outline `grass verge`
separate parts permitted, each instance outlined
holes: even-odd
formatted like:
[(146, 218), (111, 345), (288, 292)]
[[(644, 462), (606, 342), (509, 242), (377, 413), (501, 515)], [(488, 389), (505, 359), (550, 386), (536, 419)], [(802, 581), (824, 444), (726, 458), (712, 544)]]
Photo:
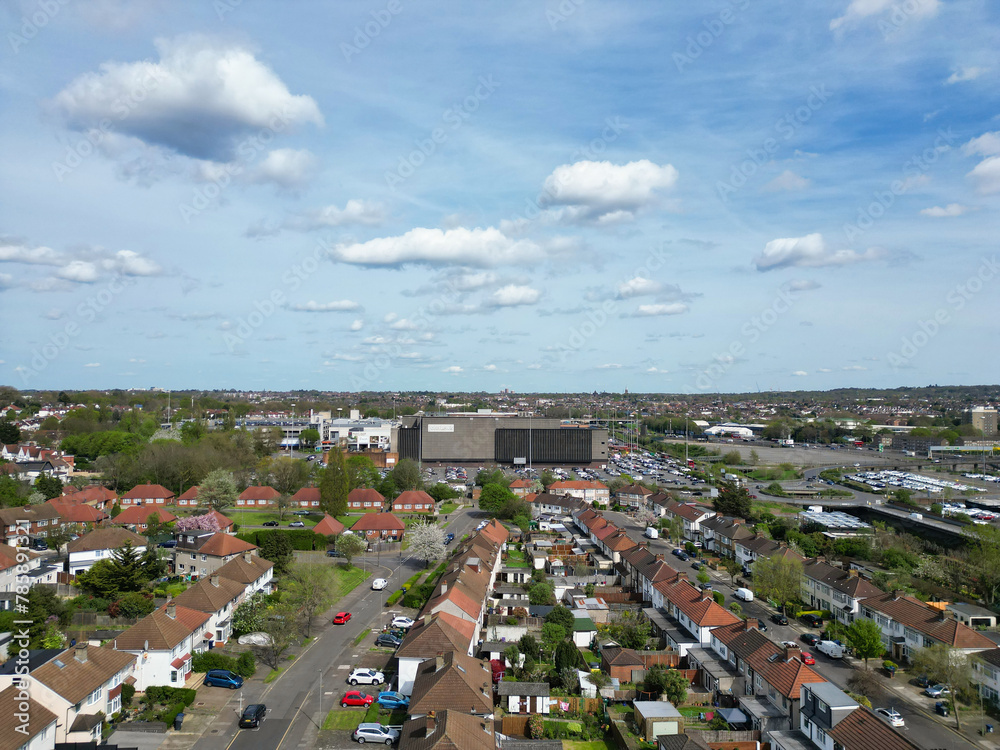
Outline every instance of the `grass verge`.
[(352, 645), (356, 646), (370, 634), (371, 630), (370, 628), (365, 629), (353, 640)]
[(365, 712), (345, 709), (338, 707), (330, 711), (325, 718), (322, 727), (323, 730), (355, 730), (365, 716)]
[(265, 678), (264, 681), (265, 684), (269, 684), (278, 678), (283, 671), (284, 671), (282, 667), (277, 669), (272, 669)]

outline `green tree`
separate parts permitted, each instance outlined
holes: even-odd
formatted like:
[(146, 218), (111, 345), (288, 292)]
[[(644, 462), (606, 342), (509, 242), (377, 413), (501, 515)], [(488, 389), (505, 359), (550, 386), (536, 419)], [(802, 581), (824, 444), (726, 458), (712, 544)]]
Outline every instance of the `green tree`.
[[(914, 671), (926, 674), (949, 688), (952, 700), (961, 691), (968, 690), (974, 680), (969, 655), (940, 643), (932, 646), (910, 651), (910, 660)], [(961, 732), (960, 711), (954, 710), (956, 726)]]
[(581, 657), (576, 645), (568, 638), (572, 631), (572, 622), (568, 627), (561, 623), (557, 622), (555, 623), (564, 629), (564, 639), (557, 645), (555, 653), (555, 665), (556, 671), (560, 673), (567, 669), (573, 670), (579, 665)]
[(9, 445), (21, 443), (21, 432), (19, 427), (5, 418), (0, 421), (0, 442)]
[(299, 438), (300, 442), (306, 447), (310, 449), (314, 448), (321, 438), (319, 431), (314, 428), (307, 428), (300, 433)]
[(215, 469), (206, 475), (199, 486), (198, 495), (199, 504), (221, 513), (226, 508), (235, 504), (239, 494), (233, 473), (224, 469)]
[(519, 639), (518, 644), (521, 654), (525, 654), (525, 659), (534, 662), (539, 658), (539, 645), (536, 639), (529, 633), (527, 633)]
[[(66, 605), (55, 593), (54, 588), (42, 586), (32, 586), (28, 593), (27, 611), (18, 618), (27, 620), (31, 623), (28, 627), (29, 643), (29, 648), (41, 648), (50, 621), (63, 628), (68, 626), (72, 618), (72, 612)], [(14, 631), (13, 623), (9, 623), (8, 627)]]
[(111, 558), (99, 560), (92, 565), (90, 569), (77, 574), (77, 585), (87, 593), (102, 599), (115, 599), (128, 592), (134, 592), (142, 590), (150, 579), (146, 574), (141, 556), (129, 541), (124, 546), (113, 551)]
[(258, 534), (259, 550), (259, 555), (273, 563), (275, 574), (280, 575), (285, 574), (294, 557), (292, 545), (286, 533), (277, 531), (270, 531)]
[(864, 659), (866, 671), (868, 667), (868, 659), (881, 657), (885, 652), (885, 647), (882, 641), (882, 633), (881, 628), (875, 621), (866, 619), (857, 619), (846, 629), (846, 639), (854, 651), (855, 655)]
[(350, 487), (351, 489), (360, 488), (377, 488), (381, 480), (379, 472), (371, 458), (364, 455), (351, 455), (346, 461)]
[(205, 425), (199, 421), (192, 421), (182, 424), (180, 430), (181, 436), (181, 440), (184, 445), (192, 445), (196, 444), (206, 435), (207, 431)]
[(553, 604), (555, 600), (553, 588), (549, 582), (543, 582), (535, 583), (529, 590), (529, 604), (536, 606), (543, 606)]
[(332, 605), (334, 600), (334, 572), (329, 566), (318, 564), (294, 564), (289, 567), (283, 584), (284, 594), (283, 601), (299, 614), (303, 635), (311, 638), (311, 629), (315, 616), (322, 613)]
[(748, 491), (745, 487), (739, 487), (735, 484), (730, 482), (721, 482), (718, 487), (719, 491), (718, 496), (713, 499), (713, 508), (719, 515), (748, 519), (752, 514), (752, 500)]
[(448, 500), (455, 499), (461, 496), (459, 492), (449, 485), (443, 482), (439, 482), (428, 488), (427, 493), (437, 502), (442, 502)]
[(708, 584), (711, 580), (711, 578), (707, 572), (704, 569), (699, 571), (697, 577), (697, 581), (702, 584)]
[(272, 669), (277, 669), (282, 665), (284, 655), (287, 651), (299, 638), (298, 620), (296, 611), (290, 605), (282, 604), (270, 609), (264, 620), (261, 631), (268, 636), (264, 645), (256, 645), (252, 647), (253, 652), (257, 658)]
[(347, 471), (344, 455), (340, 450), (334, 449), (329, 452), (327, 467), (323, 472), (319, 485), (321, 510), (332, 516), (340, 516), (345, 514), (347, 510), (347, 501), (350, 488), (350, 480)]
[(345, 533), (340, 535), (337, 542), (337, 549), (345, 559), (347, 566), (351, 567), (353, 559), (365, 551), (367, 544), (358, 534), (347, 534)]
[(509, 502), (517, 502), (519, 499), (511, 490), (502, 484), (494, 483), (490, 483), (482, 488), (479, 500), (480, 509), (495, 516), (499, 515)]
[(38, 476), (34, 484), (35, 489), (44, 495), (45, 500), (56, 498), (62, 496), (63, 484), (59, 478), (52, 476), (43, 475)]
[(971, 581), (987, 605), (995, 605), (1000, 594), (1000, 529), (991, 525), (975, 525), (970, 528), (971, 536), (968, 564)]
[(152, 597), (138, 592), (129, 592), (124, 594), (110, 606), (108, 611), (111, 616), (133, 619), (138, 619), (146, 616), (153, 612), (155, 605)]
[(760, 463), (760, 458), (758, 453), (755, 449), (750, 451), (749, 458), (749, 462), (752, 466), (756, 466)]
[(783, 613), (785, 603), (799, 597), (801, 591), (802, 569), (802, 562), (795, 558), (776, 554), (769, 557), (760, 557), (753, 564), (752, 569), (755, 592), (761, 597), (775, 601), (779, 603)]
[(280, 493), (284, 495), (293, 495), (309, 481), (310, 465), (304, 460), (281, 456), (276, 458), (268, 457), (262, 460), (258, 470), (258, 477), (267, 477), (259, 481), (272, 485)]
[(543, 646), (547, 652), (554, 653), (559, 644), (567, 637), (566, 629), (555, 623), (547, 622), (542, 626), (541, 633), (541, 638)]
[(658, 700), (665, 690), (666, 684), (666, 674), (664, 669), (659, 666), (653, 666), (647, 671), (641, 686), (641, 692), (648, 694), (648, 698), (643, 695), (643, 699)]
[(248, 633), (260, 631), (263, 627), (264, 621), (267, 611), (267, 605), (263, 592), (259, 591), (239, 604), (233, 614), (233, 631), (235, 636), (243, 635)]
[(566, 607), (562, 605), (556, 605), (545, 617), (545, 622), (554, 622), (560, 625), (565, 629), (567, 633), (571, 633), (574, 627), (575, 619), (571, 611)]
[(512, 480), (498, 467), (492, 468), (480, 470), (475, 477), (475, 484), (483, 488), (490, 484), (497, 484), (508, 489)]
[(683, 704), (687, 697), (687, 694), (690, 683), (680, 671), (672, 669), (664, 672), (664, 686), (663, 693), (672, 704), (676, 706)]
[(419, 468), (416, 462), (411, 459), (405, 458), (398, 462), (391, 472), (393, 479), (393, 483), (400, 492), (408, 490), (417, 490), (422, 489), (422, 481)]
[(608, 636), (624, 648), (640, 649), (644, 648), (649, 638), (651, 630), (650, 623), (642, 613), (629, 610), (624, 610), (611, 616), (609, 623), (604, 627)]

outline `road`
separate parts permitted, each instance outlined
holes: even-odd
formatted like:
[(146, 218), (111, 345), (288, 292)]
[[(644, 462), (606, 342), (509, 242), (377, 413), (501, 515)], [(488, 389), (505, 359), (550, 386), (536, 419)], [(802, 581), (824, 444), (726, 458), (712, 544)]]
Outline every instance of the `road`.
[[(377, 577), (387, 578), (390, 584), (385, 591), (371, 591), (367, 585), (360, 586), (339, 602), (335, 608), (352, 612), (352, 618), (345, 626), (332, 626), (328, 617), (314, 630), (316, 638), (276, 681), (266, 685), (255, 680), (237, 692), (194, 747), (198, 750), (275, 750), (313, 745), (323, 716), (334, 707), (347, 687), (345, 680), (349, 671), (372, 645), (373, 636), (367, 636), (355, 647), (352, 642), (367, 628), (376, 631), (393, 616), (400, 613), (399, 608), (387, 610), (384, 605), (385, 597), (424, 566), (424, 562), (407, 557), (401, 549), (398, 555), (383, 555), (379, 561), (374, 555), (355, 561), (355, 565), (365, 565)], [(265, 703), (268, 707), (267, 717), (258, 730), (239, 730), (237, 724), (241, 696), (243, 706), (253, 703)], [(448, 529), (460, 538), (486, 516), (478, 511), (466, 509), (449, 515)], [(319, 689), (322, 673), (322, 697)]]

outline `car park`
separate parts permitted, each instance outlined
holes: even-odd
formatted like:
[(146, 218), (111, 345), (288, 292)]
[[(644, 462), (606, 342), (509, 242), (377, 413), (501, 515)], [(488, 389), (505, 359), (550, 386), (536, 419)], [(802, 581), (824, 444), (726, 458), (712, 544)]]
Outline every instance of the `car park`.
[(391, 745), (400, 737), (400, 730), (376, 723), (361, 723), (352, 734), (352, 738), (360, 744), (368, 743), (378, 743), (387, 745)]
[(356, 691), (349, 691), (345, 694), (340, 703), (341, 707), (356, 706), (366, 707), (371, 705), (375, 701), (374, 697), (369, 694), (354, 690)]
[(365, 684), (381, 684), (385, 682), (384, 674), (378, 670), (367, 668), (355, 668), (350, 674), (347, 679), (348, 683), (352, 685)]
[(237, 689), (243, 686), (244, 678), (228, 670), (222, 669), (215, 669), (207, 671), (203, 684), (211, 686), (224, 687), (232, 689)]
[(894, 727), (904, 727), (905, 723), (902, 717), (898, 712), (891, 708), (878, 708), (873, 711), (877, 716), (885, 721)]
[(407, 629), (411, 628), (415, 623), (413, 619), (403, 616), (398, 616), (393, 618), (390, 627)]
[(406, 708), (409, 704), (409, 698), (401, 693), (394, 691), (386, 691), (379, 693), (377, 701), (381, 707), (391, 709)]
[(350, 612), (338, 612), (334, 617), (332, 621), (334, 625), (342, 624), (346, 624), (350, 620), (352, 616)]
[(402, 640), (398, 637), (389, 633), (380, 633), (375, 640), (375, 645), (382, 647), (390, 647), (395, 648), (402, 644)]
[(243, 711), (238, 724), (239, 728), (258, 728), (265, 718), (267, 709), (265, 704), (249, 704)]
[(382, 590), (386, 588), (388, 584), (387, 579), (382, 578), (378, 578), (373, 580), (371, 586), (371, 590)]

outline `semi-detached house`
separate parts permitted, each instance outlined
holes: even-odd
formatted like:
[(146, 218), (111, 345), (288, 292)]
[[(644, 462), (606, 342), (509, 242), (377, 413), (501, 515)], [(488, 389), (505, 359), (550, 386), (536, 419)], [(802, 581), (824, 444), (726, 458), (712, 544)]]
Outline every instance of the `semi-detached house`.
[(245, 586), (240, 582), (220, 577), (217, 572), (207, 579), (203, 579), (180, 594), (173, 600), (176, 605), (196, 610), (208, 614), (210, 618), (207, 625), (207, 631), (212, 634), (214, 641), (223, 644), (229, 640), (232, 633), (232, 613), (245, 596)]
[(820, 559), (809, 559), (804, 562), (802, 580), (802, 599), (811, 609), (828, 610), (833, 613), (837, 620), (848, 625), (860, 614), (860, 602), (868, 597), (882, 595), (881, 590), (860, 576), (858, 570), (838, 568)]
[(207, 628), (210, 618), (209, 614), (170, 602), (148, 615), (113, 639), (111, 645), (115, 650), (132, 654), (136, 657), (135, 686), (137, 691), (143, 692), (150, 686), (183, 687), (190, 673), (193, 655), (208, 649), (208, 644), (214, 640), (213, 635)]

